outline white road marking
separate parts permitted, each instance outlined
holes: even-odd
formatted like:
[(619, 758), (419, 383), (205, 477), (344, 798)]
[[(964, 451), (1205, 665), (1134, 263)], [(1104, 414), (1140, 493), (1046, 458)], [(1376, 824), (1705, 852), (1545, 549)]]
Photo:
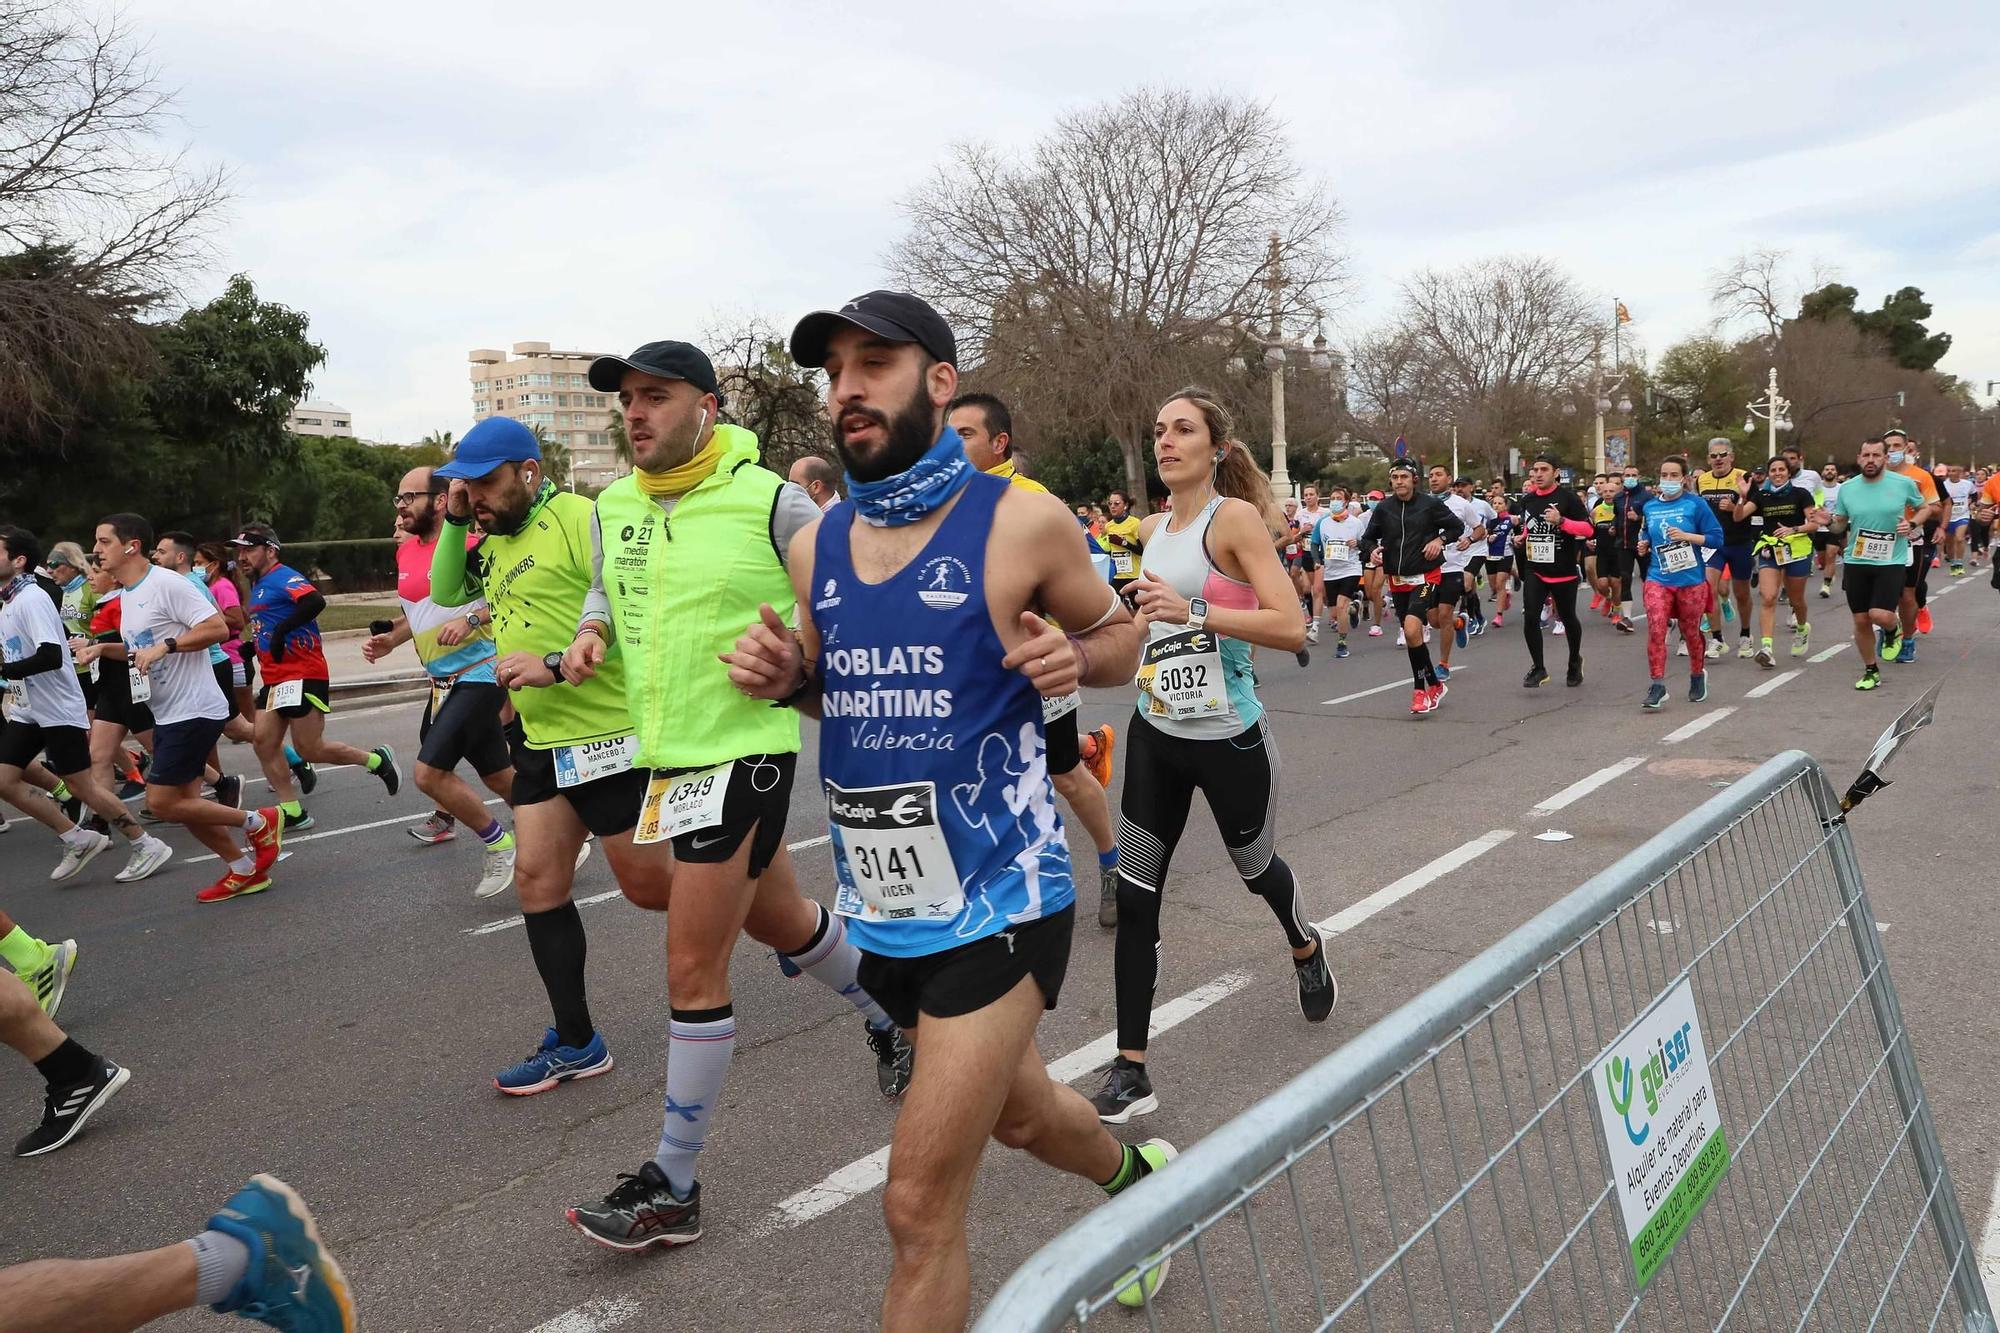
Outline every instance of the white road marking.
[[(1149, 1019), (1149, 1036), (1158, 1036), (1247, 986), (1252, 979), (1247, 972), (1232, 972), (1221, 976), (1156, 1008)], [(1048, 1073), (1056, 1082), (1069, 1083), (1109, 1063), (1117, 1051), (1115, 1033), (1108, 1033), (1047, 1065)]]
[[(420, 813), (394, 817), (342, 828), (298, 835), (283, 839), (284, 846), (289, 847), (303, 843), (416, 821), (430, 817), (431, 810), (427, 809)], [(221, 859), (215, 853), (207, 853), (202, 855), (186, 858), (184, 864), (190, 864)], [(496, 797), (484, 801), (486, 805), (501, 804), (503, 799)]]
[[(355, 768), (361, 766), (344, 764), (324, 765), (315, 764), (314, 767), (317, 774), (324, 774), (344, 769)], [(254, 777), (247, 777), (243, 779), (245, 787), (262, 783), (268, 784), (269, 780), (266, 776), (259, 775)]]
[[(516, 915), (465, 929), (461, 932), (473, 936), (484, 936), (519, 927), (524, 924), (523, 916)], [(621, 897), (621, 890), (613, 890), (574, 900), (578, 907), (592, 905)], [(830, 834), (803, 840), (788, 844), (788, 851), (798, 851), (830, 843)]]
[(1495, 828), (1440, 856), (1317, 924), (1320, 929), (1332, 937), (1351, 931), (1378, 913), (1454, 870), (1467, 864), (1514, 836), (1513, 830)]
[(1551, 813), (1565, 808), (1645, 762), (1645, 756), (1630, 756), (1588, 775), (1532, 807), (1531, 813), (1542, 814)]
[(1837, 655), (1851, 646), (1849, 642), (1842, 642), (1813, 654), (1807, 659), (1809, 663), (1818, 663), (1826, 661)]
[(1802, 674), (1801, 670), (1791, 670), (1779, 674), (1746, 692), (1744, 698), (1761, 698), (1767, 696)]
[(642, 1312), (642, 1303), (631, 1296), (591, 1300), (535, 1327), (528, 1333), (600, 1333), (630, 1322)]
[(1664, 744), (1676, 744), (1691, 738), (1707, 728), (1717, 724), (1736, 711), (1734, 706), (1723, 706), (1703, 715), (1669, 733), (1662, 738)]
[(1996, 1174), (1989, 1201), (1989, 1207), (1977, 1252), (1979, 1269), (1986, 1288), (1990, 1292), (2000, 1291), (2000, 1171)]
[[(1402, 688), (1410, 688), (1410, 682), (1405, 678), (1382, 685), (1335, 698), (1323, 701), (1321, 706), (1334, 706)], [(1453, 680), (1462, 673), (1472, 669), (1471, 664), (1451, 667)]]

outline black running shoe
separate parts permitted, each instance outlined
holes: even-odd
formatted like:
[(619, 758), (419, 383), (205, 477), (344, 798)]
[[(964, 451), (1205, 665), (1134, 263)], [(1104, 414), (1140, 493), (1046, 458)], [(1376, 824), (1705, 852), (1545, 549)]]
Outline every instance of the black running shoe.
[(620, 1184), (599, 1203), (575, 1205), (566, 1211), (570, 1224), (600, 1246), (632, 1253), (656, 1245), (672, 1247), (700, 1239), (700, 1185), (696, 1181), (687, 1200), (676, 1198), (658, 1164), (648, 1160), (637, 1175), (620, 1173)]
[(1303, 668), (1310, 666), (1310, 655), (1309, 650), (1302, 648), (1294, 654), (1299, 666)]
[(1545, 668), (1539, 667), (1532, 667), (1524, 677), (1522, 683), (1525, 688), (1538, 688), (1550, 679), (1549, 674)]
[(288, 812), (283, 813), (283, 834), (287, 836), (308, 830), (314, 826), (315, 821), (310, 812), (302, 809), (296, 817)]
[(143, 794), (146, 789), (146, 782), (123, 779), (116, 792), (120, 800), (129, 800)]
[(1117, 923), (1117, 892), (1118, 872), (1115, 866), (1100, 866), (1100, 890), (1098, 916), (1100, 927), (1108, 929), (1115, 928)]
[(1649, 686), (1643, 705), (1646, 709), (1657, 710), (1662, 707), (1667, 697), (1667, 689), (1663, 682), (1655, 681)]
[(1294, 960), (1301, 1013), (1308, 1022), (1318, 1023), (1327, 1020), (1338, 1000), (1338, 986), (1326, 959), (1326, 938), (1317, 928), (1313, 932), (1318, 946), (1310, 957), (1302, 961)]
[(224, 775), (217, 780), (214, 787), (214, 799), (220, 804), (238, 809), (242, 809), (242, 795), (243, 783), (240, 776)]
[(904, 1033), (893, 1025), (883, 1030), (864, 1025), (866, 1040), (877, 1061), (878, 1087), (884, 1097), (892, 1100), (900, 1097), (908, 1087), (913, 1074), (914, 1050)]
[(389, 795), (393, 797), (399, 793), (401, 782), (401, 774), (397, 767), (394, 751), (390, 746), (376, 746), (371, 753), (380, 757), (381, 763), (373, 772), (383, 783)]
[(1145, 1064), (1133, 1063), (1118, 1055), (1107, 1071), (1103, 1086), (1091, 1100), (1101, 1122), (1109, 1124), (1123, 1124), (1135, 1117), (1158, 1109), (1159, 1103), (1153, 1092)]
[(46, 1096), (44, 1117), (40, 1126), (18, 1142), (14, 1155), (25, 1158), (52, 1152), (64, 1146), (80, 1132), (89, 1118), (130, 1080), (130, 1071), (105, 1059), (94, 1076), (86, 1081), (68, 1087), (50, 1089)]
[(317, 775), (315, 766), (302, 759), (298, 762), (288, 765), (301, 795), (311, 795), (317, 784)]
[(1583, 682), (1583, 659), (1579, 657), (1574, 659), (1569, 663), (1566, 675), (1566, 687), (1579, 687)]

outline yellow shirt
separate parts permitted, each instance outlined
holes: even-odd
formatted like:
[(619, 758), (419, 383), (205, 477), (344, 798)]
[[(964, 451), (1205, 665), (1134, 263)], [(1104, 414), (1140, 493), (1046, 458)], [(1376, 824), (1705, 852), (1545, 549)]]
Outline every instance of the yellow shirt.
[(1100, 541), (1113, 560), (1113, 577), (1115, 582), (1123, 582), (1137, 576), (1141, 546), (1141, 522), (1136, 515), (1129, 513), (1124, 519), (1106, 521)]
[(1028, 490), (1046, 494), (1050, 493), (1047, 487), (1029, 477), (1018, 474), (1011, 456), (997, 467), (987, 470), (987, 474), (1005, 479), (1012, 485)]

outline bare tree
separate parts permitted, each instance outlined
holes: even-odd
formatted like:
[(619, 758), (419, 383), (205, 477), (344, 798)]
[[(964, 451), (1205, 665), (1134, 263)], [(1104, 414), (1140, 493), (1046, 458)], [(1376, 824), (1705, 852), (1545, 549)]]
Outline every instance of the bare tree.
[(120, 21), (87, 18), (70, 0), (0, 0), (0, 252), (0, 368), (0, 423), (27, 437), (59, 432), (79, 392), (109, 372), (139, 364), (146, 348), (131, 319), (172, 294), (176, 279), (203, 256), (206, 230), (225, 197), (225, 173), (195, 168), (161, 137), (171, 118), (171, 94), (161, 87), (141, 48)]
[(800, 366), (791, 358), (786, 336), (764, 315), (736, 314), (718, 317), (704, 333), (702, 345), (714, 364), (724, 399), (723, 416), (758, 435), (763, 465), (782, 474), (802, 455), (829, 453), (830, 437), (820, 374)]
[(1143, 494), (1146, 450), (1158, 398), (1191, 377), (1215, 378), (1268, 324), (1272, 236), (1283, 277), (1279, 317), (1296, 329), (1327, 306), (1342, 282), (1344, 263), (1333, 247), (1340, 214), (1321, 185), (1305, 179), (1291, 155), (1283, 125), (1265, 103), (1163, 89), (1144, 89), (1062, 118), (1023, 160), (978, 143), (958, 144), (926, 185), (903, 202), (911, 228), (889, 257), (895, 280), (935, 302), (953, 323), (970, 377), (1026, 409), (1056, 441), (1110, 435), (1120, 440), (1129, 489)]
[(1465, 448), (1480, 451), (1495, 474), (1503, 465), (1507, 445), (1547, 418), (1552, 399), (1579, 381), (1605, 336), (1603, 303), (1589, 296), (1555, 264), (1535, 256), (1484, 259), (1450, 271), (1422, 270), (1405, 283), (1396, 323), (1398, 336), (1407, 339), (1439, 406), (1459, 424)]
[(1427, 455), (1445, 439), (1450, 423), (1442, 392), (1418, 338), (1408, 329), (1392, 324), (1364, 335), (1353, 342), (1348, 365), (1349, 405), (1355, 420), (1375, 435), (1384, 446), (1398, 436), (1403, 436), (1420, 455)]
[(1750, 319), (1762, 327), (1765, 340), (1776, 341), (1791, 313), (1796, 313), (1800, 296), (1837, 279), (1837, 270), (1823, 260), (1814, 259), (1804, 280), (1786, 272), (1791, 253), (1782, 249), (1760, 248), (1737, 255), (1711, 274), (1710, 301), (1717, 314), (1717, 329), (1726, 329)]

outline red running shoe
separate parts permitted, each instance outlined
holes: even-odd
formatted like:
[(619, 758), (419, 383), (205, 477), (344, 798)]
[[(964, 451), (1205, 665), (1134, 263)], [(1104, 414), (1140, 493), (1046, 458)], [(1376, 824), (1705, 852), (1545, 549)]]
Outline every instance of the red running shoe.
[(263, 891), (269, 887), (271, 882), (267, 875), (256, 872), (247, 875), (228, 870), (217, 882), (198, 891), (196, 898), (198, 903), (212, 903)]
[(1932, 631), (1932, 618), (1928, 606), (1920, 607), (1915, 620), (1916, 629), (1919, 633), (1928, 634)]
[(1414, 715), (1420, 715), (1429, 711), (1429, 689), (1419, 686), (1414, 689), (1409, 712)]
[(258, 878), (266, 875), (279, 856), (283, 827), (283, 814), (276, 806), (260, 808), (257, 812), (262, 821), (262, 826), (257, 833), (246, 835), (255, 859), (252, 875)]

